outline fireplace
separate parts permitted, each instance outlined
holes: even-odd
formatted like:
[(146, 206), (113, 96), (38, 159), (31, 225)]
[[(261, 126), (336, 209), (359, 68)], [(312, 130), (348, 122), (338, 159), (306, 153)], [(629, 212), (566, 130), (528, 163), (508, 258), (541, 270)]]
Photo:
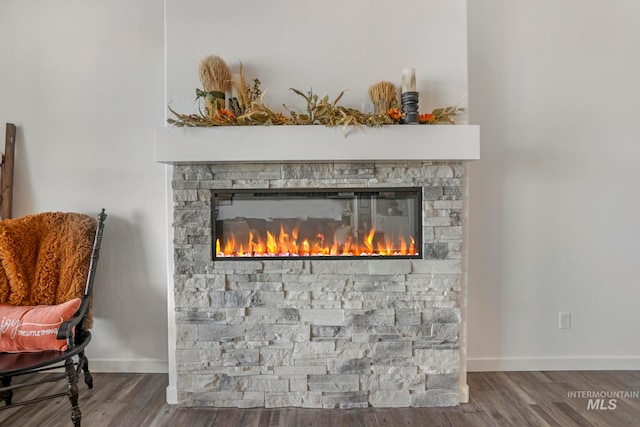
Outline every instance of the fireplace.
[(300, 257), (320, 257), (324, 259), (379, 258), (421, 258), (421, 188), (376, 188), (362, 189), (353, 188), (349, 189), (308, 189), (212, 190), (214, 259), (294, 259)]
[[(451, 406), (467, 400), (464, 324), (465, 293), (464, 244), (466, 178), (464, 161), (479, 158), (478, 127), (464, 126), (405, 126), (358, 133), (345, 138), (341, 131), (319, 127), (279, 127), (235, 129), (163, 129), (158, 132), (156, 160), (172, 164), (173, 285), (175, 330), (175, 372), (176, 402), (185, 406), (240, 407), (285, 407), (334, 408)], [(391, 234), (414, 234), (416, 248), (412, 254), (382, 256), (378, 254), (309, 256), (274, 251), (250, 256), (218, 256), (218, 241), (239, 223), (248, 245), (250, 229), (259, 229), (249, 220), (288, 219), (294, 224), (305, 218), (334, 220), (324, 238), (348, 222), (355, 240), (372, 229)], [(325, 205), (305, 215), (228, 208), (231, 201), (245, 206), (264, 202), (280, 205), (282, 197)], [(380, 226), (383, 220), (400, 222), (400, 216), (413, 217), (394, 228), (401, 233)], [(221, 151), (216, 141), (235, 140)], [(365, 216), (349, 224), (349, 216), (361, 213)], [(278, 220), (273, 223), (270, 230), (279, 231)]]

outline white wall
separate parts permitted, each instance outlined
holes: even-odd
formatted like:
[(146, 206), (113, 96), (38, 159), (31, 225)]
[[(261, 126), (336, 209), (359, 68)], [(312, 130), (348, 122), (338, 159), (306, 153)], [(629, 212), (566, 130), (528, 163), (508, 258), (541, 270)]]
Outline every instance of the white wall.
[[(162, 0), (116, 1), (3, 0), (0, 4), (0, 123), (10, 121), (19, 125), (14, 204), (15, 216), (46, 210), (66, 210), (95, 213), (104, 205), (109, 215), (96, 287), (94, 340), (89, 350), (94, 370), (167, 370), (165, 167), (153, 163), (154, 127), (164, 126), (165, 100), (181, 111), (192, 112), (197, 62), (204, 54), (220, 54), (233, 67), (242, 59), (248, 75), (260, 77), (274, 109), (284, 102), (302, 105), (288, 90), (289, 86), (332, 96), (347, 88), (344, 103), (359, 107), (370, 84), (383, 79), (398, 81), (402, 67), (416, 66), (423, 110), (456, 102), (466, 91), (466, 56), (456, 48), (466, 42), (465, 1), (328, 1), (302, 4), (293, 0), (249, 3), (167, 0), (168, 71), (166, 88), (163, 79), (163, 4)], [(637, 339), (640, 269), (636, 246), (640, 238), (638, 190), (640, 149), (637, 114), (640, 30), (633, 26), (640, 14), (636, 0), (540, 2), (469, 1), (469, 46), (470, 122), (482, 125), (482, 160), (471, 165), (471, 241), (468, 349), (471, 369), (552, 369), (572, 367), (639, 368), (640, 344)], [(572, 311), (573, 328), (557, 330), (557, 312)]]
[[(470, 122), (481, 125), (481, 160), (471, 165), (471, 230), (468, 333), (469, 339), (469, 369), (640, 369), (640, 341), (638, 337), (640, 290), (640, 191), (640, 123), (638, 119), (640, 90), (640, 3), (633, 0), (556, 1), (518, 2), (507, 0), (469, 1)], [(558, 330), (558, 312), (572, 312), (572, 329)]]
[(0, 4), (0, 125), (11, 121), (18, 126), (15, 172), (14, 217), (42, 211), (75, 211), (95, 215), (104, 206), (108, 215), (95, 288), (94, 309), (94, 338), (87, 350), (93, 370), (167, 371), (165, 209), (164, 167), (153, 162), (154, 128), (164, 124), (163, 21), (163, 3), (157, 0), (132, 1), (38, 1), (2, 0)]
[(212, 54), (222, 57), (234, 73), (242, 62), (247, 80), (260, 79), (266, 102), (272, 109), (283, 111), (282, 103), (291, 108), (306, 109), (305, 101), (288, 89), (292, 87), (306, 93), (311, 87), (318, 96), (328, 95), (332, 100), (343, 90), (347, 91), (339, 104), (360, 109), (363, 102), (368, 103), (368, 88), (379, 81), (388, 80), (400, 85), (403, 67), (416, 67), (417, 88), (423, 113), (444, 104), (453, 105), (467, 94), (466, 4), (464, 0), (437, 1), (433, 0), (329, 0), (310, 2), (291, 0), (273, 0), (266, 2), (213, 2), (206, 0), (167, 0), (167, 101), (175, 111), (189, 113), (198, 111), (198, 105), (194, 103), (195, 89), (201, 87), (197, 72), (200, 59)]

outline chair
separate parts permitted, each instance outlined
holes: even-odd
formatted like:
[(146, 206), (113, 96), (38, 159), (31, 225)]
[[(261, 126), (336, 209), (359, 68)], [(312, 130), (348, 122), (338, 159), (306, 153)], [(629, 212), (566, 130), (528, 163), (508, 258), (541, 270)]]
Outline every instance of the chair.
[[(97, 220), (87, 215), (73, 213), (49, 212), (0, 221), (0, 304), (0, 309), (13, 310), (47, 310), (75, 304), (69, 319), (59, 324), (57, 331), (48, 323), (11, 322), (9, 317), (0, 315), (0, 341), (13, 337), (52, 335), (47, 338), (56, 341), (60, 349), (37, 351), (18, 350), (14, 352), (0, 352), (0, 396), (6, 403), (0, 410), (64, 396), (68, 396), (71, 403), (71, 419), (75, 427), (81, 426), (81, 413), (78, 403), (78, 379), (83, 372), (86, 385), (92, 389), (93, 383), (85, 350), (91, 339), (90, 328), (92, 324), (91, 299), (106, 215), (103, 208)], [(17, 389), (65, 379), (67, 384), (67, 392), (47, 395), (19, 402), (13, 402), (14, 393)], [(12, 378), (52, 370), (58, 371), (47, 376), (26, 377), (18, 384), (12, 385)], [(27, 324), (50, 328), (36, 332), (28, 331)]]

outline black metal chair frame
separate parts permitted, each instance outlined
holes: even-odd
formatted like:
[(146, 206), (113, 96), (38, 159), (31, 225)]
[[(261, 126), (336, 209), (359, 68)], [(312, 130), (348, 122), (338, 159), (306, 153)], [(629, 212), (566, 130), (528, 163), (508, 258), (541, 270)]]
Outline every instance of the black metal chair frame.
[[(6, 409), (50, 399), (68, 396), (71, 403), (71, 419), (75, 427), (81, 427), (81, 413), (78, 403), (78, 378), (84, 372), (84, 380), (89, 389), (93, 388), (93, 379), (89, 370), (88, 360), (84, 351), (91, 340), (91, 334), (86, 327), (87, 318), (100, 249), (106, 215), (103, 208), (98, 219), (91, 256), (91, 260), (84, 293), (80, 306), (72, 318), (60, 326), (57, 335), (57, 339), (67, 339), (68, 349), (64, 351), (47, 351), (32, 353), (0, 353), (0, 377), (2, 384), (0, 388), (0, 397), (5, 401), (6, 405), (0, 407), (0, 410)], [(69, 390), (65, 393), (57, 393), (15, 403), (12, 402), (13, 391), (20, 388), (37, 385), (65, 379)], [(64, 368), (63, 374), (34, 379), (15, 385), (10, 385), (13, 377), (53, 370), (57, 370)], [(74, 362), (75, 356), (79, 358)]]

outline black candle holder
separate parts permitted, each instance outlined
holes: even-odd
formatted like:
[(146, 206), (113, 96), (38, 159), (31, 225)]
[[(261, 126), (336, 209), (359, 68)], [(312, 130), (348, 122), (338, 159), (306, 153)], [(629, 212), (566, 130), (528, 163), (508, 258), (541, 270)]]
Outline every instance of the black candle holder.
[(418, 106), (419, 96), (418, 92), (413, 91), (411, 92), (405, 92), (401, 94), (402, 113), (403, 111), (404, 116), (401, 120), (402, 124), (419, 124), (419, 117)]

